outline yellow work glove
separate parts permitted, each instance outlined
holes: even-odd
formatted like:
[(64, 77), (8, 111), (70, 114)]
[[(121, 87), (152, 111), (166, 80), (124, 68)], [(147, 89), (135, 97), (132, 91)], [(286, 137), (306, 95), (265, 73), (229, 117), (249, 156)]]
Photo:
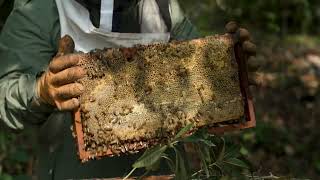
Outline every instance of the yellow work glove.
[(74, 42), (70, 36), (64, 36), (59, 42), (59, 50), (56, 56), (52, 60), (49, 65), (47, 69), (37, 81), (36, 87), (36, 91), (39, 101), (46, 104), (49, 104), (56, 107), (61, 111), (69, 111), (74, 110), (79, 107), (80, 104), (78, 98), (84, 90), (84, 86), (76, 82), (78, 80), (84, 77), (86, 74), (85, 70), (78, 65), (80, 60), (83, 57), (79, 54), (72, 54), (74, 50)]

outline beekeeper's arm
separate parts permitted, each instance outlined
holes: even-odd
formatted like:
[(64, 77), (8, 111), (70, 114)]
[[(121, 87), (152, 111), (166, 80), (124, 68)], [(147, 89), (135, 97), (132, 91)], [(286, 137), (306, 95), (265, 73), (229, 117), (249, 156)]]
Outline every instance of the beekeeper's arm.
[[(40, 0), (34, 0), (14, 9), (10, 16), (9, 16), (0, 36), (0, 121), (4, 122), (7, 126), (13, 129), (23, 129), (27, 124), (36, 125), (41, 125), (54, 110), (57, 106), (59, 110), (69, 110), (75, 108), (78, 104), (73, 97), (77, 96), (81, 90), (78, 84), (74, 84), (73, 81), (83, 76), (84, 73), (77, 67), (78, 55), (70, 55), (53, 58), (57, 51), (57, 46), (55, 37), (59, 37), (59, 22), (57, 14), (48, 14), (44, 17), (41, 13), (41, 6), (43, 6), (55, 8), (54, 4), (49, 3), (45, 4)], [(49, 61), (53, 59), (48, 67)]]

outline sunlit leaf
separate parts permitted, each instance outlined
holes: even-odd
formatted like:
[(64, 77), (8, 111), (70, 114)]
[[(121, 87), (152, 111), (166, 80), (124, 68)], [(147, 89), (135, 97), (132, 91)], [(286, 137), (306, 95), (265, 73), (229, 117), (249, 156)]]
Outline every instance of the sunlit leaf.
[(214, 165), (210, 166), (210, 171), (211, 169), (212, 174), (214, 174), (218, 176), (223, 176), (223, 170), (220, 164), (219, 163), (217, 164), (212, 164)]
[(202, 139), (199, 141), (210, 147), (215, 147), (216, 145), (210, 141), (208, 140)]
[(133, 164), (133, 168), (144, 168), (142, 167), (150, 168), (159, 161), (164, 152), (165, 152), (167, 148), (166, 144), (165, 146), (157, 146), (153, 148), (149, 149)]
[(240, 152), (242, 155), (246, 156), (250, 153), (249, 152), (245, 147), (241, 147)]
[(162, 156), (156, 161), (154, 162), (156, 163), (151, 164), (153, 165), (147, 166), (145, 167), (147, 171), (157, 171), (160, 167), (161, 161), (160, 160)]
[(193, 125), (194, 124), (188, 124), (188, 125), (181, 129), (175, 137), (174, 139), (178, 139), (185, 135), (187, 133), (192, 129)]
[(179, 141), (183, 142), (192, 143), (196, 143), (201, 142), (207, 145), (208, 146), (212, 147), (216, 146), (216, 145), (208, 139), (211, 137), (206, 130), (200, 129), (202, 130), (199, 130), (190, 136), (186, 137)]

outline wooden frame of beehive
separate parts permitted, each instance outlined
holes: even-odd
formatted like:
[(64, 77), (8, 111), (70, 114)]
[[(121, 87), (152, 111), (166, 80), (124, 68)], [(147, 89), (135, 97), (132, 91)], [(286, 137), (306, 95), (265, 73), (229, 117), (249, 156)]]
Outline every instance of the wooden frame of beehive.
[[(132, 48), (108, 49), (93, 52), (88, 54), (88, 59), (93, 59), (93, 69), (91, 65), (91, 73), (88, 79), (82, 83), (90, 85), (92, 78), (104, 78), (105, 82), (108, 73), (117, 73), (117, 71), (123, 71), (124, 64), (134, 66), (134, 69), (145, 69), (152, 62), (149, 61), (161, 57), (159, 61), (165, 59), (164, 55), (172, 53), (175, 48), (182, 48), (178, 52), (176, 59), (183, 59), (182, 56), (189, 62), (194, 62), (188, 58), (190, 56), (199, 58), (199, 54), (195, 55), (198, 51), (207, 56), (201, 56), (200, 60), (206, 60), (211, 59), (216, 56), (222, 56), (223, 61), (232, 61), (222, 66), (218, 65), (214, 67), (209, 67), (216, 70), (220, 68), (228, 73), (232, 73), (235, 68), (236, 79), (231, 75), (231, 79), (235, 80), (239, 89), (231, 84), (223, 88), (233, 88), (235, 92), (240, 91), (242, 99), (238, 101), (233, 101), (234, 104), (227, 106), (220, 105), (222, 110), (226, 107), (230, 115), (230, 109), (237, 107), (242, 102), (243, 109), (240, 108), (235, 115), (218, 116), (223, 119), (216, 118), (216, 114), (211, 115), (210, 119), (215, 119), (215, 123), (210, 125), (209, 131), (212, 133), (220, 133), (244, 129), (254, 127), (256, 123), (252, 98), (249, 89), (248, 76), (245, 58), (239, 45), (233, 45), (230, 36), (226, 35), (221, 36), (212, 36), (196, 40), (180, 42), (175, 42), (167, 44), (161, 44), (145, 46), (139, 46)], [(112, 147), (119, 146), (117, 150), (110, 147), (96, 151), (88, 150), (85, 134), (89, 129), (87, 123), (84, 127), (84, 118), (95, 119), (94, 123), (99, 119), (101, 115), (86, 114), (91, 108), (105, 102), (97, 102), (97, 97), (103, 99), (103, 96), (91, 97), (90, 95), (81, 99), (82, 105), (74, 114), (74, 129), (76, 137), (80, 159), (84, 162), (92, 158), (97, 158), (107, 156), (121, 155), (123, 153), (136, 152), (161, 142), (161, 140), (157, 139), (158, 135), (151, 134), (151, 139), (140, 137), (126, 143), (118, 142)], [(207, 121), (199, 121), (194, 118), (188, 119), (186, 114), (183, 123), (176, 123), (175, 129), (169, 129), (170, 134), (166, 134), (167, 137), (177, 132), (176, 128), (182, 126), (191, 121), (195, 120), (194, 123), (200, 123), (199, 127), (206, 126)], [(108, 59), (108, 63), (98, 65), (109, 67), (106, 69), (96, 68), (95, 59)], [(174, 66), (179, 66), (186, 61), (181, 60), (180, 64), (174, 64), (174, 62), (170, 62), (168, 67), (162, 66), (159, 71), (168, 71)], [(144, 57), (149, 50), (155, 50), (157, 58), (152, 57), (146, 58), (141, 56), (141, 51)], [(177, 69), (177, 77), (189, 72), (188, 68), (183, 67)], [(148, 87), (143, 89), (142, 96), (146, 96), (150, 94), (151, 89), (156, 87)], [(110, 118), (110, 124), (104, 125), (103, 131), (112, 131), (112, 121)], [(234, 118), (238, 117), (240, 113), (244, 119), (234, 121)], [(124, 110), (129, 112), (122, 112), (124, 116), (128, 115), (132, 109)], [(204, 103), (206, 97), (200, 97), (198, 101)], [(97, 83), (90, 91), (97, 91)], [(110, 86), (103, 86), (99, 91), (106, 89)], [(195, 91), (195, 87), (189, 87), (190, 91)], [(142, 124), (141, 128), (148, 127), (146, 124)], [(111, 75), (107, 81), (113, 81)], [(114, 117), (118, 117), (119, 112), (116, 112)], [(201, 61), (193, 61), (198, 65)], [(195, 84), (202, 80), (196, 79)], [(228, 81), (224, 76), (222, 81)], [(140, 102), (142, 97), (136, 97)], [(154, 111), (161, 111), (156, 107)], [(162, 74), (159, 76), (172, 76)], [(204, 47), (209, 47), (203, 51)], [(106, 115), (106, 111), (101, 114)], [(189, 53), (185, 54), (186, 49)], [(156, 101), (154, 98), (150, 101)], [(138, 145), (135, 141), (140, 142)], [(106, 74), (101, 72), (109, 72)], [(116, 83), (111, 86), (118, 85)], [(195, 116), (199, 116), (200, 112)], [(131, 146), (134, 146), (132, 151)], [(153, 127), (155, 124), (151, 124)], [(127, 132), (133, 132), (128, 130)], [(123, 58), (118, 58), (120, 56)]]

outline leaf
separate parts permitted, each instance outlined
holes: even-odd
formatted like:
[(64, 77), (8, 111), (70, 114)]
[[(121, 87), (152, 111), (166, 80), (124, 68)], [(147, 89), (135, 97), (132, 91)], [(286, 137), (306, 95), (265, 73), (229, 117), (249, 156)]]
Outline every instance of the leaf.
[(188, 176), (184, 161), (183, 157), (177, 148), (173, 147), (176, 154), (176, 159), (175, 176), (175, 180), (184, 180), (188, 179)]
[(173, 174), (175, 170), (175, 165), (172, 159), (166, 155), (163, 155), (162, 158), (164, 158), (166, 161), (169, 167), (172, 172)]
[(235, 158), (230, 158), (232, 159), (229, 159), (225, 161), (224, 162), (231, 165), (246, 169), (249, 169), (250, 168), (246, 163), (239, 159)]
[(208, 140), (202, 139), (199, 141), (210, 147), (215, 147), (216, 145), (210, 141)]
[(213, 136), (215, 135), (211, 135), (208, 133), (208, 129), (206, 128), (202, 128), (199, 132), (204, 139), (208, 139), (212, 136)]
[(190, 136), (188, 136), (180, 140), (181, 142), (196, 143), (200, 142), (201, 140), (206, 139), (202, 136), (203, 135), (197, 132), (196, 132)]
[(223, 174), (223, 170), (220, 164), (219, 163), (215, 164), (217, 163), (211, 165), (213, 166), (210, 166), (210, 169), (212, 173), (213, 174), (217, 176), (223, 176), (224, 172)]
[(179, 139), (180, 138), (191, 130), (193, 126), (193, 124), (188, 124), (188, 125), (181, 129), (177, 135), (176, 135), (174, 139)]
[(147, 171), (157, 171), (160, 167), (161, 161), (159, 160), (163, 157), (161, 156), (157, 161), (156, 160), (154, 164), (153, 162), (153, 165), (145, 167)]
[(181, 142), (190, 143), (197, 143), (201, 141), (202, 139), (203, 138), (195, 135), (191, 135), (191, 136), (186, 137), (180, 140)]
[(199, 147), (201, 151), (201, 152), (204, 156), (207, 163), (212, 163), (211, 153), (210, 152), (210, 148), (208, 146), (200, 145)]
[(250, 153), (249, 152), (245, 147), (241, 147), (240, 152), (242, 155), (246, 156)]
[(134, 169), (135, 168), (144, 168), (142, 167), (150, 168), (158, 162), (161, 158), (161, 157), (166, 150), (168, 146), (166, 145), (164, 146), (157, 146), (153, 148), (149, 149), (132, 165)]
[(237, 146), (231, 146), (227, 148), (229, 149), (228, 150), (225, 154), (224, 157), (225, 159), (236, 158), (240, 156), (239, 149)]
[(25, 151), (21, 149), (17, 150), (14, 154), (13, 152), (11, 159), (12, 157), (12, 160), (17, 161), (15, 162), (25, 163), (29, 161), (29, 154)]
[(208, 161), (209, 159), (210, 161), (210, 153), (208, 158), (208, 155), (203, 152), (204, 149), (201, 148), (201, 146), (198, 146), (198, 152), (200, 155), (201, 162), (202, 166), (202, 169), (203, 167), (206, 174), (206, 177), (209, 178), (210, 176), (209, 168), (207, 163)]
[(224, 159), (225, 155), (225, 141), (222, 137), (221, 139), (223, 142), (223, 144), (221, 150), (217, 159), (217, 161), (222, 161)]
[(198, 143), (200, 142), (206, 145), (211, 147), (215, 147), (216, 145), (212, 142), (209, 140), (208, 141), (205, 137), (201, 136), (197, 135), (199, 134), (194, 134), (194, 135), (187, 137), (181, 140), (181, 142), (192, 143)]

